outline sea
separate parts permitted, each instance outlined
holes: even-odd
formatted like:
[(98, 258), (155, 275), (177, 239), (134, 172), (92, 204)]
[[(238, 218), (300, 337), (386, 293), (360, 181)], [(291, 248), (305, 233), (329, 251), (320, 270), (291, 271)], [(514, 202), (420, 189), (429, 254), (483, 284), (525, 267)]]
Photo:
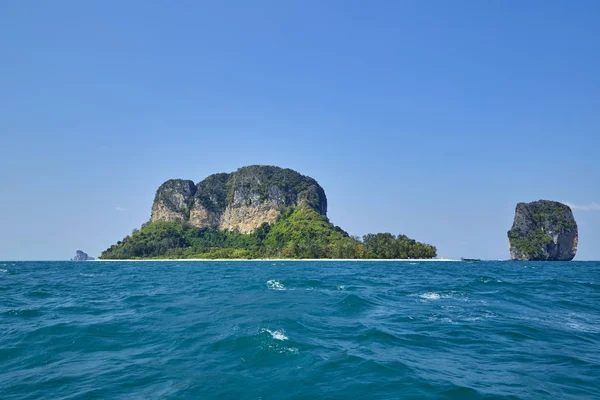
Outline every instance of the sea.
[(507, 262), (313, 261), (164, 261), (156, 262), (0, 262), (0, 399), (480, 399), (600, 399), (600, 262)]

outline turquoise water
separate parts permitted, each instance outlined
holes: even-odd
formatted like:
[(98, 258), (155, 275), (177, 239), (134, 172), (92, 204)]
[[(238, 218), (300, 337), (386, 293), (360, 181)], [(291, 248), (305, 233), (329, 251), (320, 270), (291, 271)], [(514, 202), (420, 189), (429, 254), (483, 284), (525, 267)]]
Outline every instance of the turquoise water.
[(600, 398), (600, 262), (543, 263), (525, 262), (329, 262), (0, 262), (0, 398), (5, 399), (136, 399), (387, 399), (420, 398), (476, 399), (483, 398), (563, 399)]

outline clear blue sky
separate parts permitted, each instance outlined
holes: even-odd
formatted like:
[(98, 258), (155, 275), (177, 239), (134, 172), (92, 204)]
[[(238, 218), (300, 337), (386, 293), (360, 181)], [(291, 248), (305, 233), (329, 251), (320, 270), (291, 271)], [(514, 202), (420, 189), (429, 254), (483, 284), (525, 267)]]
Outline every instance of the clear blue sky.
[(178, 177), (199, 181), (211, 173), (232, 171), (246, 164), (270, 164), (293, 168), (318, 180), (328, 193), (330, 220), (356, 235), (384, 231), (404, 234), (437, 245), (440, 256), (508, 259), (506, 231), (510, 228), (516, 202), (543, 199), (567, 201), (580, 207), (574, 211), (581, 232), (578, 259), (600, 259), (600, 205), (600, 141), (600, 1), (222, 1), (8, 1), (0, 3), (0, 259), (68, 259), (80, 248), (94, 256), (148, 220), (155, 189), (166, 179)]

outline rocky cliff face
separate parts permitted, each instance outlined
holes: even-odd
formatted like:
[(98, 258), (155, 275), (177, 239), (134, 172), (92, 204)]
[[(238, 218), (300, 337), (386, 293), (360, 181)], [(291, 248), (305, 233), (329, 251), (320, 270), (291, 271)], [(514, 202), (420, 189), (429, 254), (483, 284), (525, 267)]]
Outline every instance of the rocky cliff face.
[(76, 261), (93, 261), (94, 259), (93, 257), (89, 257), (88, 254), (80, 250), (77, 250), (76, 253), (75, 257), (71, 260)]
[(196, 187), (193, 181), (176, 179), (167, 181), (161, 185), (157, 191), (152, 208), (152, 220), (161, 220), (165, 221), (182, 220), (187, 220), (190, 213), (190, 208), (193, 202), (193, 197), (196, 192)]
[(569, 261), (573, 259), (576, 253), (578, 241), (578, 229), (570, 207), (558, 202), (543, 200), (530, 203), (518, 203), (516, 207), (515, 216), (512, 228), (508, 232), (511, 260), (565, 261)]
[(157, 191), (153, 205), (151, 221), (167, 221), (178, 220), (187, 221), (196, 227), (236, 231), (243, 233), (250, 233), (263, 224), (274, 222), (284, 207), (291, 206), (310, 207), (325, 216), (327, 211), (327, 200), (323, 189), (314, 179), (300, 174), (293, 170), (270, 166), (247, 166), (229, 174), (225, 173), (211, 175), (196, 185), (190, 180), (170, 180), (162, 184)]

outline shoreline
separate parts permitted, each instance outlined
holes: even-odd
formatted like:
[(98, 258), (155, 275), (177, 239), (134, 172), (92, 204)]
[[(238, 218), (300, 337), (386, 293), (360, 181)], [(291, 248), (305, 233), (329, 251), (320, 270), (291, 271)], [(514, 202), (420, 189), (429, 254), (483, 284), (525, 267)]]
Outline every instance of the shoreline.
[(436, 259), (100, 259), (90, 260), (93, 262), (181, 262), (227, 262), (231, 261), (240, 262), (291, 262), (314, 262), (318, 261), (333, 262), (338, 262), (342, 261), (347, 262), (379, 262), (383, 261), (388, 262), (459, 262), (463, 260), (444, 258), (438, 258)]

